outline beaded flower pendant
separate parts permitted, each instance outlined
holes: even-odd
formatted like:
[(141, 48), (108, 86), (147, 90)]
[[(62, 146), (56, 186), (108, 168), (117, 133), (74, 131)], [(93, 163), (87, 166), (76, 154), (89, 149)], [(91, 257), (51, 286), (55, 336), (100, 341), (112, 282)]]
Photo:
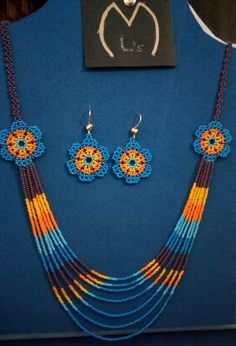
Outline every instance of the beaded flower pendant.
[(5, 129), (0, 132), (0, 147), (1, 145), (0, 156), (7, 161), (13, 161), (20, 167), (24, 167), (28, 166), (32, 164), (34, 158), (40, 157), (43, 153), (45, 149), (44, 144), (40, 141), (42, 134), (38, 127), (34, 126), (29, 126), (23, 121), (16, 121), (11, 124), (10, 129)]
[(82, 143), (74, 143), (69, 149), (69, 154), (70, 158), (67, 162), (67, 166), (69, 171), (72, 175), (77, 175), (80, 180), (84, 182), (89, 182), (93, 181), (95, 177), (101, 177), (105, 176), (108, 171), (108, 166), (107, 162), (110, 156), (107, 148), (103, 146), (100, 146), (98, 142), (94, 139), (90, 133), (88, 133)]
[(218, 157), (225, 157), (229, 154), (230, 150), (230, 144), (232, 137), (228, 129), (224, 129), (222, 125), (219, 121), (211, 121), (207, 126), (205, 125), (200, 126), (194, 135), (198, 138), (194, 142), (194, 151), (199, 154), (203, 155), (204, 158), (209, 161), (214, 161)]
[(150, 176), (152, 169), (150, 163), (152, 159), (152, 156), (149, 150), (141, 147), (141, 145), (136, 141), (134, 137), (129, 139), (129, 140), (124, 149), (119, 147), (116, 150), (113, 154), (112, 159), (116, 162), (113, 166), (113, 171), (118, 178), (124, 178), (128, 184), (137, 184), (141, 178), (146, 178)]

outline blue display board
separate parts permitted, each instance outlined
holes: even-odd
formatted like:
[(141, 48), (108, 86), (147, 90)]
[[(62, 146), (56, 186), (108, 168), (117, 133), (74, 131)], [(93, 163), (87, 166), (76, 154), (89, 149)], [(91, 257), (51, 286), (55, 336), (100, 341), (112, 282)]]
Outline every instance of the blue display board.
[[(139, 269), (159, 251), (171, 232), (181, 213), (200, 159), (192, 150), (193, 134), (200, 124), (205, 124), (211, 119), (225, 47), (204, 33), (191, 14), (186, 1), (173, 0), (174, 23), (178, 64), (176, 68), (96, 70), (84, 69), (80, 1), (51, 0), (33, 15), (10, 25), (10, 29), (14, 51), (17, 82), (24, 118), (28, 123), (38, 125), (44, 133), (44, 142), (47, 146), (46, 153), (37, 163), (50, 202), (64, 235), (81, 259), (91, 267), (114, 276), (127, 275)], [(160, 328), (223, 325), (235, 323), (236, 281), (235, 269), (236, 263), (236, 217), (235, 208), (236, 186), (236, 146), (233, 140), (231, 156), (217, 162), (204, 219), (185, 275), (173, 298), (163, 314), (153, 327)], [(32, 237), (17, 169), (12, 164), (1, 161), (0, 166), (0, 328), (0, 334), (76, 332), (77, 328), (62, 310), (50, 290)], [(90, 184), (83, 184), (66, 172), (67, 149), (71, 144), (83, 138), (86, 119), (84, 113), (90, 104), (93, 110), (94, 136), (112, 151), (127, 141), (130, 128), (134, 125), (136, 111), (144, 115), (138, 139), (143, 146), (150, 148), (153, 154), (153, 175), (136, 186), (130, 186), (117, 179), (111, 174)], [(222, 122), (236, 138), (236, 56), (233, 52)], [(9, 127), (10, 113), (3, 60), (1, 51), (0, 68), (0, 128)]]

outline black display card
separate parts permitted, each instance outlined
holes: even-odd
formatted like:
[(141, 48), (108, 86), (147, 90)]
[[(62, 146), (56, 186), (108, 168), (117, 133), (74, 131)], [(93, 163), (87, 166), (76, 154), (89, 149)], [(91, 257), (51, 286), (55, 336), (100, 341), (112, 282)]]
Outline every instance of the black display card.
[(84, 36), (84, 49), (85, 63), (87, 68), (110, 67), (137, 67), (160, 66), (176, 66), (175, 44), (174, 39), (171, 5), (169, 0), (156, 0), (136, 1), (134, 6), (129, 7), (124, 4), (124, 0), (82, 0), (82, 9)]
[(189, 0), (189, 3), (201, 19), (205, 24), (214, 34), (216, 36), (226, 42), (236, 43), (236, 0)]

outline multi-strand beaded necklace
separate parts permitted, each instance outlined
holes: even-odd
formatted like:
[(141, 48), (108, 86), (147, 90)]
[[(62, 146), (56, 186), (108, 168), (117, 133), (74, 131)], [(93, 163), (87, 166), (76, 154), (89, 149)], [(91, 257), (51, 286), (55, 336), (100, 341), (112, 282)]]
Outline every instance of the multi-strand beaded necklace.
[[(207, 199), (216, 157), (226, 157), (230, 150), (229, 144), (231, 140), (231, 136), (228, 130), (223, 128), (219, 121), (221, 114), (232, 47), (229, 43), (226, 47), (223, 66), (216, 103), (214, 118), (207, 126), (200, 126), (195, 135), (194, 147), (195, 151), (203, 156), (201, 160), (188, 198), (182, 214), (164, 246), (152, 260), (135, 273), (124, 277), (113, 277), (102, 274), (84, 264), (74, 252), (65, 239), (56, 221), (43, 188), (36, 165), (32, 161), (44, 152), (44, 146), (40, 141), (42, 133), (36, 126), (28, 126), (22, 119), (16, 88), (12, 51), (7, 23), (1, 23), (1, 37), (5, 54), (6, 69), (9, 91), (12, 107), (13, 122), (9, 129), (0, 131), (1, 156), (8, 161), (14, 161), (19, 168), (21, 180), (25, 197), (25, 201), (32, 229), (32, 233), (47, 276), (55, 297), (74, 322), (84, 331), (88, 334), (104, 340), (111, 341), (125, 340), (141, 333), (153, 323), (160, 315), (173, 295), (183, 275), (201, 222)], [(135, 331), (127, 335), (114, 337), (104, 336), (100, 332), (96, 332), (96, 328), (121, 332), (123, 329), (133, 327)]]

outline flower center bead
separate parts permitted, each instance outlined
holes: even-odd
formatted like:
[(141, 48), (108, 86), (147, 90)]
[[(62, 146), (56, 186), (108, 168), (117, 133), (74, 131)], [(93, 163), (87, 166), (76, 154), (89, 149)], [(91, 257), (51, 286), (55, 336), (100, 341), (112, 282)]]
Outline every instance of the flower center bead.
[(17, 142), (17, 146), (19, 149), (23, 149), (26, 148), (27, 144), (27, 142), (23, 139), (19, 139)]
[(84, 162), (86, 165), (91, 165), (92, 164), (94, 160), (92, 156), (90, 155), (89, 155), (85, 157)]
[(133, 168), (137, 165), (137, 161), (136, 160), (132, 158), (133, 159), (130, 159), (128, 163), (131, 168)]
[(8, 150), (14, 157), (19, 158), (27, 158), (32, 155), (32, 154), (36, 149), (36, 140), (33, 134), (30, 132), (26, 130), (16, 130), (9, 134), (6, 143)]
[(137, 176), (141, 174), (145, 168), (146, 166), (146, 161), (142, 153), (134, 149), (124, 152), (120, 158), (120, 167), (123, 172), (128, 175), (133, 176)]
[(208, 142), (210, 146), (211, 145), (215, 145), (217, 143), (216, 138), (210, 138)]
[(86, 146), (82, 148), (78, 151), (78, 152), (75, 159), (75, 163), (78, 170), (85, 174), (89, 174), (96, 173), (100, 168), (102, 164), (102, 155), (100, 151), (96, 148), (91, 146)]

